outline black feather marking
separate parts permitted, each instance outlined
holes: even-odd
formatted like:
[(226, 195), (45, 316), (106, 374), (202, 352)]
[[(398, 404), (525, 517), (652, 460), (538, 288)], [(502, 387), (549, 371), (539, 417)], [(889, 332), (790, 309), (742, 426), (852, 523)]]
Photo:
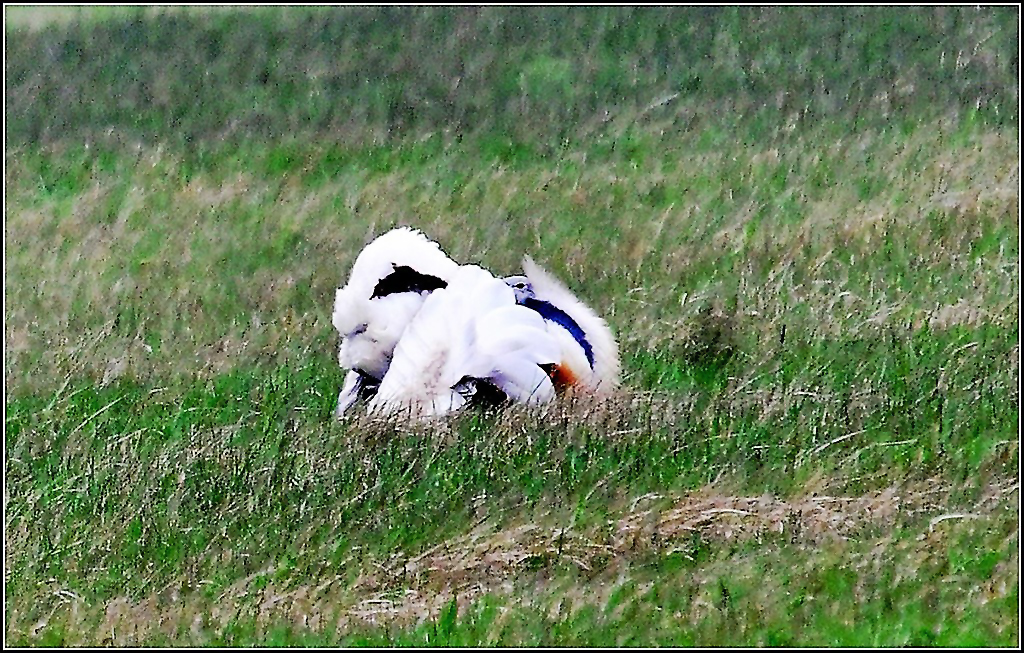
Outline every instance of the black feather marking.
[(359, 401), (366, 401), (375, 396), (379, 388), (380, 381), (377, 379), (358, 370), (360, 375), (359, 382), (357, 389)]
[(467, 399), (467, 405), (479, 409), (492, 409), (509, 405), (510, 401), (506, 393), (489, 381), (482, 379), (477, 379), (465, 376), (452, 388)]
[(371, 299), (401, 292), (415, 292), (430, 291), (447, 287), (447, 282), (437, 277), (421, 273), (408, 266), (402, 265), (393, 265), (394, 271), (379, 281), (374, 288)]

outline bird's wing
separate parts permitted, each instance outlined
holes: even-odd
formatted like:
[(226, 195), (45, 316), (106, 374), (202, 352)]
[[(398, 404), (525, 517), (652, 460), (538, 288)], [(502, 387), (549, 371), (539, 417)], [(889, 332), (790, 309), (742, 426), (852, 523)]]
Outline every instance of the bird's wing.
[(487, 312), (476, 321), (476, 351), (472, 361), (475, 366), (466, 373), (471, 377), (486, 380), (504, 392), (512, 401), (534, 403), (550, 400), (553, 396), (554, 389), (542, 366), (557, 364), (560, 360), (560, 347), (547, 329), (542, 318), (533, 311), (518, 305), (507, 305)]
[(515, 303), (514, 293), (504, 282), (477, 266), (463, 266), (451, 280), (447, 288), (434, 291), (426, 300), (397, 345), (389, 368), (371, 405), (371, 410), (389, 412), (410, 410), (413, 414), (430, 415), (451, 412), (465, 404), (467, 397), (455, 388), (466, 388), (465, 378), (489, 381), (513, 399), (523, 401), (550, 398), (543, 385), (550, 383), (539, 364), (551, 361), (557, 350), (546, 333), (546, 328), (539, 316)]
[[(435, 290), (424, 301), (419, 311), (409, 324), (395, 348), (393, 357), (376, 396), (370, 406), (372, 411), (399, 412), (410, 409), (417, 414), (431, 414), (456, 409), (462, 405), (461, 396), (452, 389), (464, 375), (459, 372), (469, 366), (475, 340), (474, 317), (474, 284), (475, 270), (460, 270), (446, 288)], [(485, 295), (481, 300), (481, 304), (491, 299)]]

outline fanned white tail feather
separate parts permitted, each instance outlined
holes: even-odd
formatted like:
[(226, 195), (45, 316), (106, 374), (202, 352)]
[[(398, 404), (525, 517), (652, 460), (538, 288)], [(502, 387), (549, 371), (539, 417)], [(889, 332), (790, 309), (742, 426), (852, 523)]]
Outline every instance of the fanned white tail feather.
[(420, 308), (428, 292), (397, 292), (383, 296), (373, 296), (382, 280), (395, 272), (397, 266), (407, 266), (418, 273), (446, 281), (460, 267), (442, 251), (439, 245), (414, 229), (403, 227), (394, 229), (378, 237), (364, 248), (357, 257), (347, 284), (336, 291), (332, 322), (341, 337), (338, 359), (342, 368), (355, 369), (372, 378), (381, 379), (386, 372), (395, 347), (408, 325)]

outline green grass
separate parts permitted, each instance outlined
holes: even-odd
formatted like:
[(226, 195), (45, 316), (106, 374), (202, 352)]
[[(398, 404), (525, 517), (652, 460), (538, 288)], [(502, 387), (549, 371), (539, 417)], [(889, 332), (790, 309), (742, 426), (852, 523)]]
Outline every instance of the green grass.
[[(56, 16), (5, 8), (7, 51), (5, 189), (5, 637), (14, 645), (300, 646), (1013, 646), (1019, 644), (1019, 175), (1017, 13), (1008, 8), (491, 8), (224, 9), (220, 12), (74, 9)], [(331, 416), (341, 379), (329, 311), (357, 253), (370, 238), (399, 223), (420, 227), (456, 259), (510, 275), (527, 253), (573, 287), (613, 325), (622, 349), (625, 388), (607, 405), (465, 414), (436, 426)]]
[(126, 18), (101, 22), (82, 19), (50, 29), (8, 30), (7, 137), (17, 143), (75, 139), (201, 147), (204, 141), (315, 136), (340, 142), (399, 141), (406, 137), (440, 132), (451, 138), (486, 136), (505, 152), (556, 151), (565, 138), (591, 137), (635, 122), (714, 132), (747, 123), (783, 126), (838, 118), (864, 124), (911, 123), (921, 113), (935, 117), (950, 109), (1008, 125), (1017, 119), (1014, 93), (1018, 39), (1013, 8), (914, 8), (900, 13), (880, 8), (597, 8), (396, 9), (392, 8), (268, 9), (198, 13), (138, 10)]

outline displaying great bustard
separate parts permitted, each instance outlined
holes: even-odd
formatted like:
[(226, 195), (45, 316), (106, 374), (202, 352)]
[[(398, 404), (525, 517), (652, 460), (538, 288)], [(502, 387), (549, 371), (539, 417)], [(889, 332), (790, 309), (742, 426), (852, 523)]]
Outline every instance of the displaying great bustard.
[(341, 416), (363, 400), (371, 413), (406, 413), (417, 418), (444, 415), (472, 403), (502, 401), (542, 404), (564, 393), (602, 395), (618, 386), (619, 364), (616, 342), (608, 325), (564, 285), (526, 256), (522, 275), (499, 279), (477, 265), (460, 265), (447, 256), (438, 245), (416, 230), (400, 227), (375, 239), (357, 256), (348, 283), (336, 293), (332, 322), (341, 336), (339, 364), (349, 370), (338, 398), (337, 414)]

